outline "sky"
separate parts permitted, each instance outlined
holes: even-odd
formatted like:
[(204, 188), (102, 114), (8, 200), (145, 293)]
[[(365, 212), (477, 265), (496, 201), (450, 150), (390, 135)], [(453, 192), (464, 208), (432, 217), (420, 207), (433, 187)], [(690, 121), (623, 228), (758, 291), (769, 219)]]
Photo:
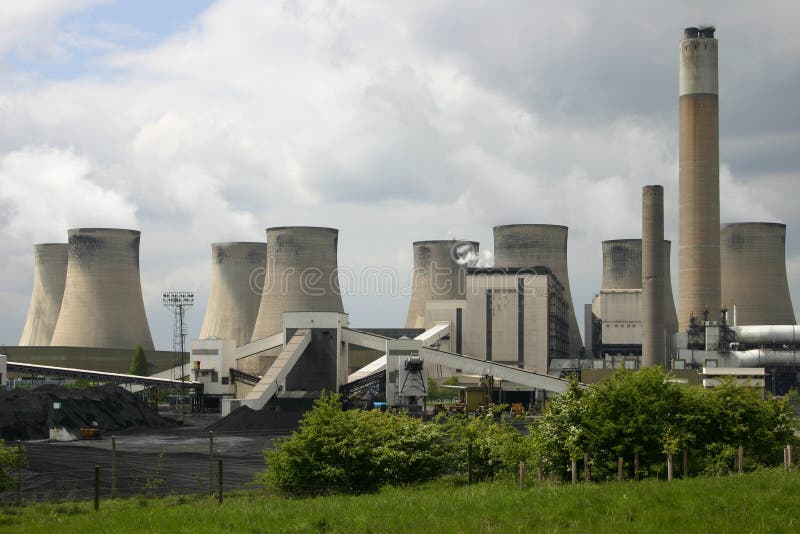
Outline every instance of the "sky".
[[(566, 2), (427, 0), (401, 2), (217, 0), (32, 0), (0, 3), (0, 285), (0, 344), (16, 345), (24, 324), (32, 286), (34, 242), (65, 242), (68, 227), (116, 227), (141, 229), (141, 274), (146, 309), (157, 348), (171, 348), (172, 315), (160, 305), (164, 290), (195, 290), (197, 303), (189, 313), (189, 336), (198, 335), (209, 291), (211, 242), (264, 240), (267, 226), (325, 225), (339, 229), (339, 266), (358, 272), (379, 267), (410, 277), (413, 241), (456, 238), (480, 241), (485, 262), (491, 264), (492, 226), (517, 223), (547, 223), (568, 225), (570, 285), (580, 324), (583, 306), (599, 291), (602, 265), (601, 240), (641, 237), (641, 186), (651, 183), (665, 186), (665, 237), (677, 243), (677, 194), (678, 46), (685, 26), (715, 23), (719, 40), (721, 221), (775, 221), (787, 224), (787, 270), (796, 314), (800, 303), (800, 210), (796, 209), (800, 163), (800, 59), (800, 4), (782, 1)], [(363, 284), (343, 297), (352, 325), (363, 327), (403, 326), (410, 298)], [(677, 248), (673, 247), (673, 286), (677, 291)]]

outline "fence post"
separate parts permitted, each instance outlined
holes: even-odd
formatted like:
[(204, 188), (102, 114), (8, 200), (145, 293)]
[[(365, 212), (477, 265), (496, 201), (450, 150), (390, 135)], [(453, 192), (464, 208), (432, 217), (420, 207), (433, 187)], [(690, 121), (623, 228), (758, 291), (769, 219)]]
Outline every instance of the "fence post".
[(22, 484), (21, 480), (22, 466), (22, 445), (21, 440), (17, 440), (17, 482), (16, 486), (17, 500), (17, 504), (21, 506), (22, 500)]
[(577, 484), (577, 459), (573, 458), (571, 460), (571, 480), (572, 484)]
[(793, 448), (791, 444), (787, 444), (787, 456), (788, 466), (790, 469), (793, 465)]
[(218, 500), (220, 504), (223, 502), (223, 460), (219, 458), (218, 463)]
[(584, 481), (588, 483), (589, 481), (590, 483), (590, 474), (589, 459), (588, 454), (584, 454), (583, 456), (584, 470)]
[(100, 467), (96, 465), (94, 468), (94, 508), (96, 511), (99, 509), (100, 493)]
[(209, 495), (213, 495), (213, 431), (209, 431)]
[(744, 451), (744, 448), (740, 445), (738, 448), (738, 473), (741, 474), (743, 473)]
[(687, 478), (689, 473), (688, 468), (688, 449), (684, 449), (683, 451), (682, 466), (682, 477)]
[(637, 482), (639, 480), (640, 472), (639, 474), (640, 469), (639, 454), (640, 453), (636, 452), (634, 454), (634, 477)]
[(519, 481), (520, 489), (524, 490), (525, 488), (525, 462), (521, 461), (519, 465)]
[(467, 458), (468, 480), (468, 484), (471, 484), (473, 480), (472, 469), (472, 443), (468, 444)]
[(538, 481), (542, 481), (544, 477), (543, 474), (543, 468), (541, 459), (538, 463), (537, 470), (537, 477)]
[(783, 456), (784, 470), (788, 469), (788, 446), (783, 447)]
[(672, 481), (673, 479), (673, 456), (670, 452), (667, 456), (667, 473), (668, 481)]
[(620, 482), (624, 481), (624, 461), (622, 456), (619, 456), (617, 462), (617, 480)]
[(112, 499), (115, 497), (116, 491), (116, 441), (115, 436), (111, 436), (111, 451), (112, 455), (111, 460), (111, 490), (110, 494)]

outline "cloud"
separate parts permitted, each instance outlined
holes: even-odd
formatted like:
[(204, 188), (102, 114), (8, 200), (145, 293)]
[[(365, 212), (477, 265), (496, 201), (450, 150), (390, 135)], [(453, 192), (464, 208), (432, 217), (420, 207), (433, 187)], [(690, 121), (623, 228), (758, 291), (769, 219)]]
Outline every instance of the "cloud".
[(35, 241), (52, 240), (62, 242), (66, 240), (66, 229), (74, 227), (106, 226), (128, 228), (136, 228), (136, 208), (122, 193), (104, 188), (91, 179), (92, 165), (86, 157), (76, 155), (72, 150), (41, 146), (30, 146), (5, 154), (0, 159), (0, 208), (2, 212), (2, 232), (11, 238)]
[[(2, 246), (12, 251), (26, 251), (39, 235), (61, 235), (74, 217), (86, 214), (84, 188), (114, 208), (91, 214), (103, 226), (138, 224), (142, 230), (142, 273), (156, 344), (167, 347), (171, 334), (157, 300), (161, 290), (188, 287), (207, 295), (209, 243), (224, 240), (264, 240), (264, 227), (298, 224), (340, 228), (340, 265), (356, 269), (385, 266), (409, 273), (412, 240), (452, 238), (480, 240), (483, 252), (492, 250), (492, 225), (510, 223), (552, 223), (570, 226), (570, 283), (577, 310), (600, 288), (601, 240), (641, 235), (641, 186), (656, 183), (665, 185), (666, 236), (677, 242), (677, 49), (683, 26), (714, 18), (720, 39), (722, 204), (723, 220), (764, 218), (788, 223), (789, 257), (800, 255), (800, 218), (793, 206), (800, 155), (796, 152), (800, 41), (791, 29), (800, 7), (778, 2), (732, 10), (723, 1), (697, 7), (690, 1), (660, 6), (620, 0), (599, 6), (587, 1), (567, 4), (431, 2), (264, 2), (256, 0), (220, 0), (154, 45), (132, 44), (93, 58), (91, 76), (77, 72), (56, 81), (29, 76), (23, 64), (15, 67), (13, 84), (0, 85), (0, 149), (3, 177), (22, 159), (9, 194), (4, 184)], [(354, 325), (401, 325), (408, 298), (346, 298)], [(50, 35), (65, 31), (58, 17), (85, 4), (60, 2), (57, 9), (39, 11), (20, 27), (50, 28)], [(0, 39), (0, 51), (28, 46), (20, 36)], [(192, 324), (199, 328), (204, 302), (199, 297)], [(57, 214), (43, 220), (38, 196)], [(13, 320), (3, 338), (18, 337)], [(790, 283), (800, 302), (800, 279)], [(35, 45), (46, 52), (51, 39)], [(40, 185), (17, 184), (21, 177)]]

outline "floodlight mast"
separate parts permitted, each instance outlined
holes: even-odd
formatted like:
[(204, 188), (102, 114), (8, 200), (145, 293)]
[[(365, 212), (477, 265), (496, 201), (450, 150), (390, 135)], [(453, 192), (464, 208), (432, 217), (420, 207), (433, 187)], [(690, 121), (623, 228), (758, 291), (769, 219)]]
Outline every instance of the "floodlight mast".
[[(186, 327), (184, 319), (185, 310), (193, 305), (194, 299), (194, 293), (186, 291), (167, 291), (163, 293), (162, 303), (165, 307), (173, 312), (174, 319), (173, 340), (173, 351), (180, 353), (181, 381), (179, 421), (182, 425), (184, 421), (185, 385), (184, 353), (185, 347)], [(176, 401), (176, 410), (178, 405)]]

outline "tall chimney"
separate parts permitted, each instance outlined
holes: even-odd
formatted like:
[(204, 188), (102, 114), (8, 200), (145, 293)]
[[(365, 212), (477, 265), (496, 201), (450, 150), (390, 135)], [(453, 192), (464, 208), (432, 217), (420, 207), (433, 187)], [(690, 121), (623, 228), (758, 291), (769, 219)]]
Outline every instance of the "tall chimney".
[(686, 29), (680, 47), (679, 98), (679, 327), (681, 331), (687, 331), (691, 312), (699, 316), (707, 306), (714, 315), (719, 310), (721, 302), (720, 245), (719, 138), (718, 113), (718, 48), (713, 25)]
[(643, 291), (642, 342), (642, 367), (649, 366), (664, 365), (666, 354), (665, 301), (664, 262), (664, 226), (663, 187), (659, 185), (643, 186), (642, 195), (642, 287)]

